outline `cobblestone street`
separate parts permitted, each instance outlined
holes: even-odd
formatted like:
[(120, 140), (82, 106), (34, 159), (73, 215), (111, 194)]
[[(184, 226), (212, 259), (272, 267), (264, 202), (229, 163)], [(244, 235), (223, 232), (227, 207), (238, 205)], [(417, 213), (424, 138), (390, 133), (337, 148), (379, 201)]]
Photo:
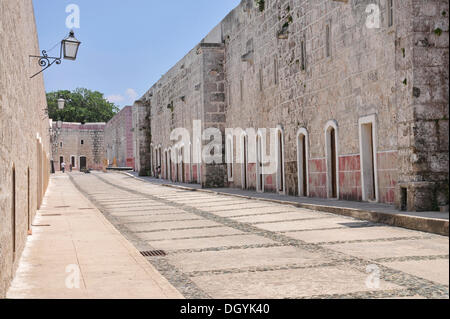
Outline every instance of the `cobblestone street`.
[(286, 205), (176, 189), (140, 181), (119, 173), (97, 173), (87, 174), (74, 173), (69, 176), (73, 183), (140, 252), (163, 250), (166, 255), (146, 258), (185, 298), (449, 298), (449, 242), (448, 237), (377, 224), (331, 214), (298, 208)]

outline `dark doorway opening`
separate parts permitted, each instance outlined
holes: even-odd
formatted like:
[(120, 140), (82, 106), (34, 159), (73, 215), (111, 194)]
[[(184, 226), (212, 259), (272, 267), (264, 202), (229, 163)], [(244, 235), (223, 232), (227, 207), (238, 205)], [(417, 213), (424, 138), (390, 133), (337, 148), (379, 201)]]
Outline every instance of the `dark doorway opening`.
[(278, 170), (279, 174), (278, 181), (278, 191), (280, 192), (284, 192), (284, 163), (283, 144), (283, 134), (280, 132), (278, 132)]
[(306, 148), (306, 136), (302, 134), (299, 137), (298, 145), (299, 149), (299, 158), (300, 162), (299, 165), (299, 173), (300, 184), (299, 195), (305, 197), (309, 194), (307, 194), (308, 186), (307, 163)]
[(327, 132), (328, 136), (327, 135), (328, 142), (327, 140), (328, 154), (328, 167), (329, 189), (330, 192), (329, 195), (330, 198), (338, 198), (337, 189), (337, 161), (336, 136), (336, 132), (334, 128), (330, 127)]
[(181, 148), (180, 157), (181, 155), (181, 182), (184, 183), (185, 183), (185, 170), (184, 153), (184, 148), (185, 147)]
[(87, 161), (86, 157), (80, 157), (80, 170), (86, 170), (87, 168)]
[(12, 192), (11, 213), (11, 229), (12, 243), (13, 261), (15, 260), (16, 246), (16, 174), (15, 167), (13, 167), (12, 172)]
[(264, 178), (262, 170), (263, 170), (262, 147), (262, 141), (260, 136), (258, 136), (257, 139), (257, 169), (258, 187), (258, 191), (264, 192)]
[(248, 187), (248, 145), (248, 137), (246, 136), (244, 136), (243, 149), (244, 154), (243, 173), (243, 185), (244, 189), (247, 189)]
[(27, 228), (29, 232), (31, 229), (31, 220), (30, 203), (30, 168), (28, 168), (27, 171)]
[(401, 211), (407, 211), (408, 207), (407, 206), (408, 199), (407, 201), (407, 188), (402, 187), (401, 190)]

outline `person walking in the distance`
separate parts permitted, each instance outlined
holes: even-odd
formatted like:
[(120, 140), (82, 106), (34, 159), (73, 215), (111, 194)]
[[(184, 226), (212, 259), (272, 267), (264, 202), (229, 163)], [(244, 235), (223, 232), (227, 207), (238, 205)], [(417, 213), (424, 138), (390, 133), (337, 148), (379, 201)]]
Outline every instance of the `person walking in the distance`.
[(63, 163), (65, 162), (61, 163), (61, 169), (62, 173), (65, 173), (65, 163)]

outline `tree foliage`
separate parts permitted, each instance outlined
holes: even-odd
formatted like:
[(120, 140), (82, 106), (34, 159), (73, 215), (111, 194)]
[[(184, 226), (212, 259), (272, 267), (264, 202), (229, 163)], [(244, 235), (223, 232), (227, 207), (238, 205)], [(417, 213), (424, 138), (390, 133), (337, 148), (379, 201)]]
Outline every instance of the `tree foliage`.
[[(47, 93), (47, 101), (49, 117), (54, 120), (60, 120), (66, 122), (90, 123), (97, 122), (108, 122), (120, 109), (113, 103), (107, 101), (103, 94), (97, 91), (93, 91), (83, 88), (79, 88), (73, 91), (64, 90)], [(65, 100), (65, 106), (63, 110), (59, 110), (57, 100), (61, 98)]]

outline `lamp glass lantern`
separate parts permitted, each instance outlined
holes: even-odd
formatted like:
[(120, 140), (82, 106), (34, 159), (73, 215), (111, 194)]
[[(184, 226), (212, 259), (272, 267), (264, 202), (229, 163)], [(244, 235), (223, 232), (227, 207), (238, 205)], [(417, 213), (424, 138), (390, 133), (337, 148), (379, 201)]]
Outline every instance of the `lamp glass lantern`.
[(77, 55), (79, 46), (80, 46), (81, 42), (76, 39), (73, 31), (71, 31), (66, 39), (62, 40), (62, 45), (63, 49), (64, 59), (71, 60), (76, 60)]
[(58, 109), (60, 110), (63, 110), (65, 105), (65, 100), (61, 98), (57, 100), (58, 105)]

